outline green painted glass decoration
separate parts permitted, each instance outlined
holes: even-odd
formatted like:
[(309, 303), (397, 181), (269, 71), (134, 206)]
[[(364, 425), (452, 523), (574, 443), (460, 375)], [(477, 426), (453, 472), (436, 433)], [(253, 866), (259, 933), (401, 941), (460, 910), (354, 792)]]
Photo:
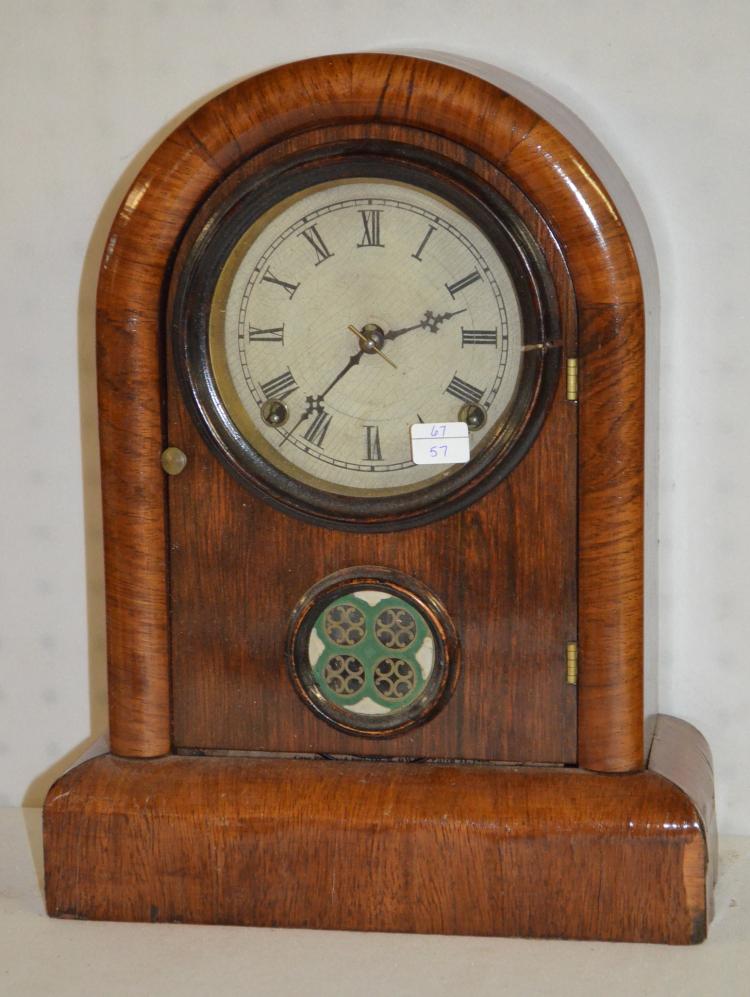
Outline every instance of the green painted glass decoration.
[(424, 617), (413, 604), (390, 593), (373, 589), (346, 593), (328, 603), (317, 617), (309, 638), (309, 660), (315, 682), (323, 696), (338, 707), (359, 715), (390, 715), (411, 705), (423, 692), (435, 665), (435, 648), (433, 636)]

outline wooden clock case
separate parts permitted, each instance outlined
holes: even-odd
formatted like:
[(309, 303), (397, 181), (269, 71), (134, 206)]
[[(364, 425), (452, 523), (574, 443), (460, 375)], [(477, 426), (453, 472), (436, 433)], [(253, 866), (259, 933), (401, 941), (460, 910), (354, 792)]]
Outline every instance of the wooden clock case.
[[(322, 58), (280, 67), (236, 85), (208, 102), (173, 132), (145, 165), (117, 213), (101, 266), (97, 314), (99, 399), (105, 541), (111, 747), (68, 772), (49, 791), (44, 812), (46, 897), (51, 916), (687, 943), (705, 938), (715, 872), (715, 830), (710, 752), (699, 732), (674, 718), (643, 716), (643, 583), (644, 314), (640, 277), (628, 234), (603, 184), (565, 137), (519, 101), (472, 75), (421, 59), (371, 54)], [(356, 533), (322, 529), (270, 508), (235, 482), (201, 440), (181, 401), (167, 339), (168, 288), (184, 234), (212, 193), (237, 171), (332, 142), (411, 142), (492, 182), (522, 216), (546, 255), (559, 302), (565, 366), (578, 388), (560, 377), (547, 421), (526, 457), (500, 487), (441, 521), (395, 532)], [(307, 585), (353, 564), (379, 564), (425, 578), (450, 607), (462, 642), (462, 673), (450, 703), (436, 718), (398, 738), (368, 743), (333, 730), (306, 709), (285, 679), (276, 637), (265, 647), (258, 620), (277, 633)], [(554, 661), (537, 680), (531, 668), (507, 668), (503, 699), (488, 684), (496, 658), (532, 653)], [(258, 596), (231, 553), (246, 544), (267, 560), (280, 550), (281, 566), (268, 570)], [(173, 480), (164, 475), (159, 457), (169, 444), (186, 450), (188, 469)], [(539, 500), (517, 516), (500, 515), (521, 488)], [(478, 624), (458, 596), (477, 576)], [(578, 651), (578, 671), (566, 672), (564, 636)], [(503, 612), (515, 594), (524, 612)], [(512, 563), (485, 554), (512, 550)]]

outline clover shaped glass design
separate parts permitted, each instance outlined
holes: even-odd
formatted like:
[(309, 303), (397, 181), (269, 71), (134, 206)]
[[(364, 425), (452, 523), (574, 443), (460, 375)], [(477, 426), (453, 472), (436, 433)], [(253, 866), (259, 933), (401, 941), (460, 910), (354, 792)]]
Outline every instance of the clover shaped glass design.
[(425, 618), (411, 603), (390, 593), (377, 590), (362, 590), (344, 594), (327, 604), (318, 616), (310, 634), (309, 659), (315, 681), (322, 695), (331, 703), (355, 714), (390, 715), (406, 708), (423, 692), (435, 665), (435, 646), (433, 637)]

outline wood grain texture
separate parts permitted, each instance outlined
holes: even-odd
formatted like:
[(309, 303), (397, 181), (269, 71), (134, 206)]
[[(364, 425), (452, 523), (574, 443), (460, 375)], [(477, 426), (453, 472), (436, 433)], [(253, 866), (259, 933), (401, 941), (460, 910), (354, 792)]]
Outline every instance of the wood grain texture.
[(579, 635), (581, 655), (579, 682), (579, 765), (596, 770), (627, 771), (640, 767), (643, 751), (638, 737), (643, 728), (643, 473), (644, 408), (643, 377), (644, 351), (642, 305), (582, 309), (579, 303), (580, 381), (579, 494)]
[[(172, 610), (174, 744), (183, 747), (556, 762), (576, 762), (575, 687), (565, 684), (565, 643), (575, 637), (575, 491), (562, 480), (561, 465), (576, 460), (569, 411), (549, 421), (534, 449), (506, 482), (473, 506), (443, 522), (403, 533), (351, 534), (327, 531), (289, 518), (243, 490), (205, 450), (183, 409), (171, 441), (189, 453), (191, 465), (169, 489), (172, 518)], [(417, 577), (441, 599), (460, 634), (462, 667), (456, 690), (444, 708), (428, 723), (377, 743), (338, 731), (325, 724), (303, 704), (287, 679), (284, 652), (293, 605), (316, 582), (338, 569), (359, 564), (385, 565)], [(562, 485), (551, 493), (550, 482)]]
[(455, 69), (405, 57), (371, 54), (329, 57), (281, 67), (238, 84), (199, 109), (162, 144), (142, 170), (114, 222), (100, 276), (98, 329), (111, 705), (113, 751), (127, 755), (154, 755), (167, 750), (169, 725), (164, 486), (157, 458), (164, 442), (160, 408), (161, 307), (165, 276), (181, 230), (211, 189), (236, 166), (262, 148), (316, 128), (352, 125), (365, 121), (432, 132), (499, 166), (546, 219), (563, 251), (576, 293), (582, 364), (579, 485), (581, 693), (579, 711), (579, 751), (582, 764), (602, 770), (627, 771), (643, 765), (642, 717), (639, 703), (642, 669), (642, 511), (638, 496), (642, 459), (643, 356), (640, 284), (635, 259), (623, 225), (603, 186), (577, 152), (554, 128), (516, 100), (487, 83)]
[(694, 728), (681, 719), (657, 714), (648, 759), (648, 768), (668, 779), (682, 790), (693, 802), (700, 819), (700, 824), (705, 840), (705, 848), (697, 848), (689, 874), (686, 878), (686, 887), (697, 899), (705, 891), (709, 919), (713, 916), (714, 903), (713, 890), (718, 874), (718, 843), (712, 754), (705, 738)]
[[(119, 250), (103, 260), (97, 309), (97, 358), (107, 620), (108, 692), (112, 750), (121, 755), (147, 757), (165, 754), (170, 750), (170, 711), (168, 659), (166, 534), (163, 473), (158, 460), (163, 446), (161, 383), (161, 349), (157, 326), (145, 330), (136, 309), (146, 295), (158, 296), (161, 281), (159, 271), (151, 272), (125, 259)], [(110, 246), (117, 246), (117, 235), (110, 235)]]
[[(51, 916), (122, 920), (180, 921), (344, 929), (688, 943), (702, 941), (706, 932), (707, 861), (713, 830), (703, 824), (699, 805), (681, 787), (669, 761), (691, 756), (700, 737), (689, 725), (666, 726), (660, 732), (662, 770), (620, 775), (574, 769), (205, 757), (126, 760), (106, 755), (73, 769), (50, 789), (44, 816), (47, 907)], [(693, 790), (702, 800), (713, 792), (705, 768), (694, 777)]]
[[(170, 353), (167, 359), (169, 442), (188, 454), (187, 470), (169, 482), (173, 711), (175, 747), (575, 763), (576, 759), (575, 687), (565, 683), (565, 645), (576, 638), (576, 407), (566, 400), (561, 380), (540, 435), (510, 476), (469, 508), (440, 521), (407, 531), (379, 533), (330, 531), (286, 516), (240, 486), (208, 450), (183, 402)], [(334, 572), (360, 563), (395, 568), (422, 581), (444, 603), (461, 638), (463, 663), (458, 685), (447, 706), (424, 725), (377, 743), (331, 729), (304, 705), (287, 679), (284, 652), (291, 612), (298, 599), (316, 582)], [(564, 261), (550, 232), (520, 192), (488, 163), (431, 134), (368, 125), (320, 130), (262, 153), (244, 172), (267, 170), (269, 162), (309, 148), (368, 140), (411, 141), (472, 173), (510, 202), (544, 250), (562, 310), (561, 330), (567, 349), (575, 353), (574, 299)]]

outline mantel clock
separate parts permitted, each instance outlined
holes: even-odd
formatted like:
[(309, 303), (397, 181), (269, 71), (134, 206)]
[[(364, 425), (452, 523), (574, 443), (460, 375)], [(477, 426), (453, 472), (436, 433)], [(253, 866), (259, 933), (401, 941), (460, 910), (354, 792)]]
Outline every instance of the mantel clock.
[(111, 750), (79, 765), (52, 787), (45, 808), (47, 902), (55, 916), (686, 942), (704, 937), (712, 887), (713, 814), (706, 742), (688, 726), (643, 706), (643, 512), (644, 330), (641, 282), (629, 236), (602, 182), (560, 132), (510, 95), (457, 69), (407, 57), (369, 54), (321, 58), (278, 68), (233, 86), (198, 109), (161, 144), (137, 177), (114, 221), (100, 275), (97, 320), (111, 730)]

